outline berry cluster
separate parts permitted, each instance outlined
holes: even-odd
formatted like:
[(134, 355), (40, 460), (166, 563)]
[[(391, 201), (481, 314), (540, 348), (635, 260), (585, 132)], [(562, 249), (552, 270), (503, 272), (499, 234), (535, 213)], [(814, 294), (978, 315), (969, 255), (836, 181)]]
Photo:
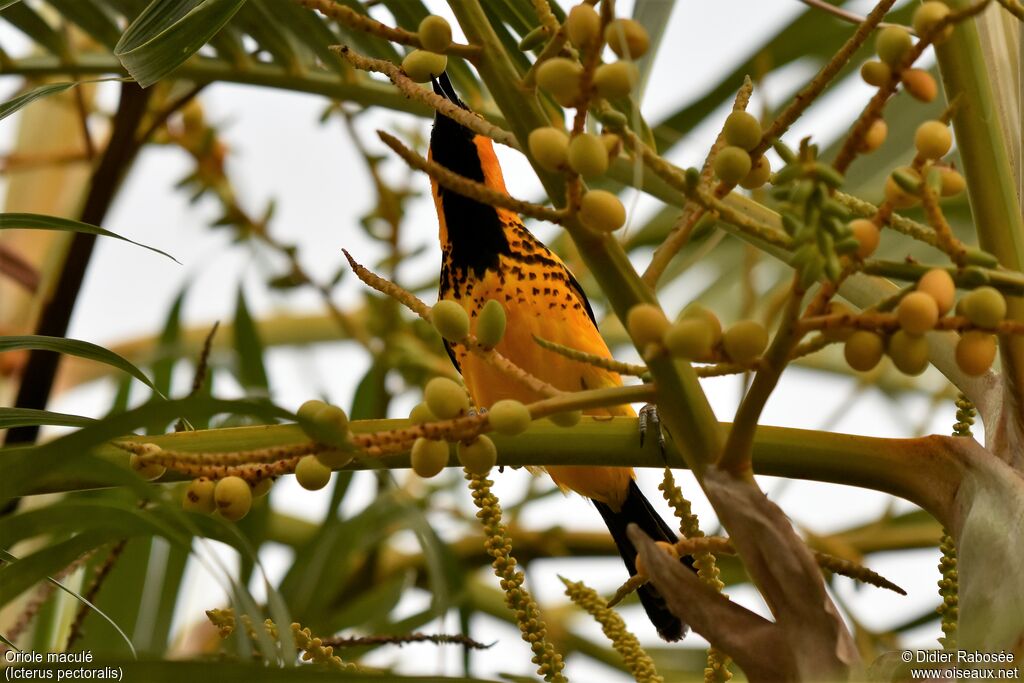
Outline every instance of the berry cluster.
[(762, 324), (753, 320), (741, 320), (723, 330), (721, 323), (713, 312), (697, 304), (692, 304), (683, 310), (674, 323), (670, 323), (660, 308), (652, 304), (640, 304), (630, 309), (627, 318), (627, 328), (638, 348), (642, 349), (645, 358), (649, 359), (666, 350), (674, 357), (690, 361), (712, 362), (722, 360), (744, 365), (753, 364), (764, 352), (768, 343), (768, 332)]
[(417, 36), (423, 49), (417, 49), (410, 52), (402, 61), (402, 69), (412, 80), (421, 83), (427, 82), (440, 76), (445, 70), (447, 66), (447, 57), (443, 52), (452, 44), (452, 29), (448, 22), (442, 17), (434, 15), (429, 15), (422, 20), (419, 26)]

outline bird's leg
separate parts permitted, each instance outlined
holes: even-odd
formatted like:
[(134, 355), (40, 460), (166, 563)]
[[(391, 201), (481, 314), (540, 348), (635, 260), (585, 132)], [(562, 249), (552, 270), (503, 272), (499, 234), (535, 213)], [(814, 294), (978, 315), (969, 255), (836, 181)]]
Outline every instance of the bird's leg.
[(661, 423), (656, 404), (652, 403), (648, 403), (639, 411), (639, 425), (640, 445), (643, 447), (649, 426), (656, 435), (660, 452), (664, 457), (665, 449), (665, 441), (664, 434), (661, 428)]

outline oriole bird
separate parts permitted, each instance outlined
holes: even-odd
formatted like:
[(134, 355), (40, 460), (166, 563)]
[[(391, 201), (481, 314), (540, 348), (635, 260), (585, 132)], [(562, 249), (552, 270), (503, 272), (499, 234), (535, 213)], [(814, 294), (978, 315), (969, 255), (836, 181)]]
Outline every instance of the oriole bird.
[[(621, 385), (619, 374), (542, 349), (534, 340), (535, 336), (606, 358), (611, 354), (598, 330), (592, 309), (581, 287), (562, 260), (526, 229), (517, 213), (494, 207), (443, 188), (432, 178), (432, 191), (439, 222), (439, 237), (442, 250), (439, 297), (456, 301), (467, 311), (474, 331), (477, 315), (490, 298), (502, 303), (508, 323), (504, 337), (495, 349), (518, 366), (561, 390), (572, 391)], [(591, 466), (549, 466), (546, 471), (561, 489), (574, 491), (591, 499), (603, 518), (631, 575), (636, 574), (636, 549), (626, 536), (627, 524), (634, 523), (655, 540), (675, 542), (677, 538), (636, 485), (632, 468)], [(430, 158), (441, 166), (506, 194), (502, 172), (490, 139), (477, 134), (448, 117), (437, 112), (430, 140)], [(485, 408), (504, 398), (528, 403), (543, 398), (520, 383), (514, 382), (460, 345), (445, 344), (476, 405)], [(641, 603), (663, 639), (676, 642), (685, 634), (686, 626), (669, 611), (663, 599), (649, 583), (639, 590)], [(435, 92), (463, 108), (469, 110), (457, 96), (446, 73), (432, 83)], [(635, 416), (629, 405), (591, 410), (588, 414)]]

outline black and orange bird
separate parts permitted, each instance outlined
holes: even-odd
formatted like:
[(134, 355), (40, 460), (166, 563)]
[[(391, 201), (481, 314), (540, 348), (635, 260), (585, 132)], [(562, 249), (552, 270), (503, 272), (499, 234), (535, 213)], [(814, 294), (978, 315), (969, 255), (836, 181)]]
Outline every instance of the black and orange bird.
[[(533, 341), (535, 336), (599, 356), (611, 357), (607, 346), (597, 328), (593, 312), (581, 286), (560, 258), (527, 230), (517, 213), (485, 204), (441, 187), (432, 179), (432, 192), (438, 217), (442, 256), (439, 297), (459, 303), (468, 312), (474, 332), (478, 313), (491, 298), (502, 304), (508, 321), (504, 337), (495, 349), (520, 367), (561, 390), (572, 391), (621, 385), (619, 374), (548, 351)], [(549, 466), (546, 471), (562, 490), (572, 490), (591, 499), (603, 518), (631, 575), (635, 574), (636, 549), (626, 536), (627, 524), (634, 523), (655, 540), (676, 542), (676, 536), (636, 485), (632, 468), (593, 466)], [(430, 158), (440, 165), (498, 191), (506, 193), (502, 172), (490, 139), (477, 134), (448, 117), (437, 112), (430, 140)], [(485, 408), (504, 398), (528, 403), (543, 398), (520, 383), (513, 381), (462, 347), (446, 343), (450, 357), (460, 372), (476, 405)], [(661, 637), (671, 642), (681, 639), (687, 628), (669, 609), (650, 583), (639, 590), (641, 602)], [(435, 92), (468, 111), (455, 92), (446, 73), (432, 83)], [(593, 415), (636, 415), (629, 405), (591, 410)]]

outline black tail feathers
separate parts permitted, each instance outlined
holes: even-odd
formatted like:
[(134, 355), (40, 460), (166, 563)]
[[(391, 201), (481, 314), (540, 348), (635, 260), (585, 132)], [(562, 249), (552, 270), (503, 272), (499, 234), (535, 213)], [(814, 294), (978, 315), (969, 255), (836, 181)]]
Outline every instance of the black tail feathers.
[[(631, 576), (636, 574), (636, 549), (627, 536), (626, 529), (629, 524), (637, 524), (652, 540), (674, 543), (678, 540), (674, 532), (654, 509), (635, 482), (631, 480), (629, 491), (620, 511), (615, 512), (606, 504), (595, 501), (595, 505), (602, 516)], [(638, 590), (641, 602), (649, 618), (663, 639), (670, 642), (678, 641), (685, 636), (688, 627), (668, 609), (666, 602), (649, 582)], [(681, 560), (692, 568), (694, 558), (687, 556)]]

